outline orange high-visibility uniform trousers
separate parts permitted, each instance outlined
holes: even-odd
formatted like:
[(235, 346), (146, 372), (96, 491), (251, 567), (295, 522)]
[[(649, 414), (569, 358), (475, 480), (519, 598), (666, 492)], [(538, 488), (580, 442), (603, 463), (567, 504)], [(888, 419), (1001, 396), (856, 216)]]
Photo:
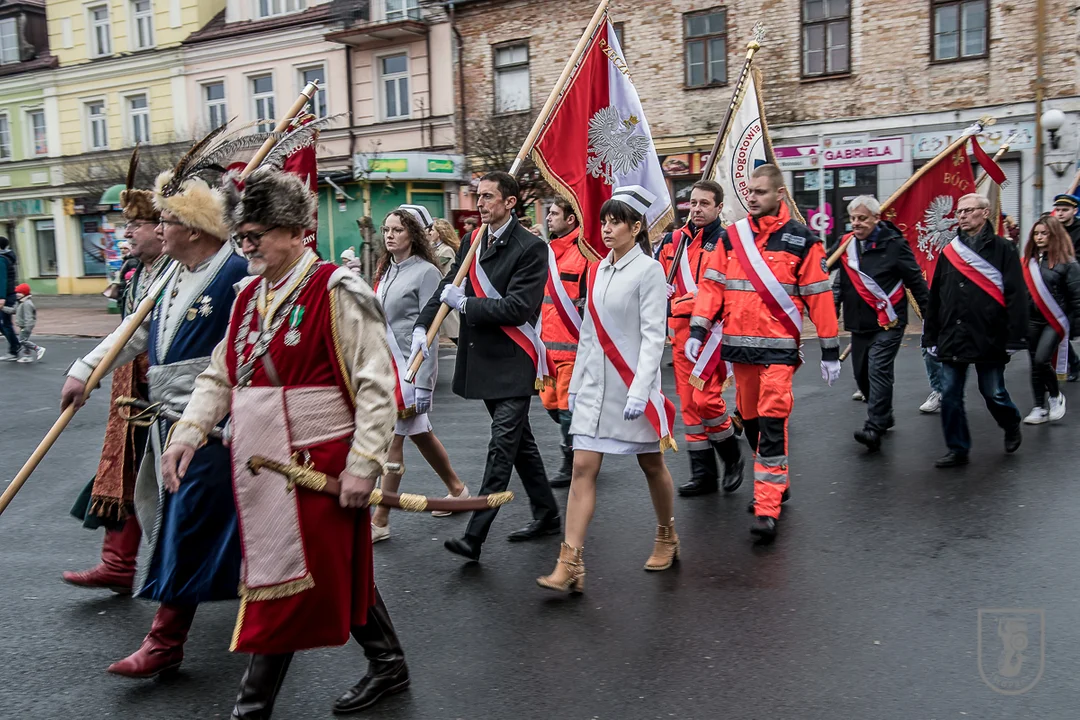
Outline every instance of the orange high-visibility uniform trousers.
[(695, 389), (689, 382), (689, 377), (695, 365), (686, 358), (684, 348), (690, 336), (689, 318), (670, 318), (668, 322), (674, 333), (672, 344), (672, 350), (676, 388), (679, 398), (680, 410), (684, 426), (686, 447), (689, 451), (710, 450), (709, 439), (694, 400)]
[(549, 411), (556, 410), (569, 410), (569, 388), (575, 361), (571, 359), (553, 363), (555, 375), (553, 384), (544, 386), (540, 393), (540, 397), (544, 408)]
[(744, 422), (745, 433), (751, 448), (755, 450), (754, 471), (755, 515), (779, 518), (783, 493), (789, 486), (787, 427), (793, 404), (792, 380), (796, 367), (789, 365), (776, 364), (764, 365), (733, 363), (736, 386), (737, 405)]
[(701, 389), (693, 388), (692, 399), (696, 411), (700, 417), (707, 439), (713, 443), (718, 443), (734, 435), (734, 426), (727, 410), (726, 403), (722, 395), (723, 386), (727, 376), (725, 363), (721, 362), (712, 375)]

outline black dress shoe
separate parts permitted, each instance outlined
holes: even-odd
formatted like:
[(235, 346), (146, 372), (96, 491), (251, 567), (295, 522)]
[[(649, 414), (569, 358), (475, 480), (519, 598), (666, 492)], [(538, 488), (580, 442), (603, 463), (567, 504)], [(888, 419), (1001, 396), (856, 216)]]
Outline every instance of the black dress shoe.
[(513, 532), (508, 537), (508, 541), (515, 542), (525, 541), (545, 536), (554, 535), (561, 533), (561, 523), (559, 517), (553, 519), (543, 520), (535, 520), (531, 522), (525, 527)]
[(1068, 371), (1067, 378), (1067, 382), (1077, 382), (1077, 380), (1080, 380), (1080, 368), (1073, 368)]
[(716, 493), (720, 490), (716, 477), (711, 478), (693, 478), (689, 481), (678, 488), (678, 495), (685, 497), (699, 496)]
[(450, 539), (444, 542), (444, 547), (451, 552), (467, 558), (473, 561), (478, 561), (481, 553), (481, 544), (478, 542), (466, 536), (466, 537)]
[(764, 541), (770, 541), (776, 538), (777, 532), (777, 522), (775, 518), (764, 516), (756, 516), (751, 526), (750, 530), (751, 534)]
[(881, 445), (881, 436), (876, 430), (869, 428), (865, 428), (854, 433), (854, 439), (868, 448), (871, 452), (875, 452), (879, 450)]
[[(748, 513), (753, 515), (755, 513), (756, 499), (751, 499), (748, 505), (747, 509)], [(786, 503), (790, 499), (791, 495), (789, 490), (785, 490), (782, 495), (781, 500), (781, 504)]]
[(1019, 423), (1014, 429), (1008, 430), (1005, 433), (1004, 444), (1005, 451), (1008, 453), (1013, 453), (1019, 448), (1022, 442), (1022, 435)]
[(334, 702), (332, 711), (336, 714), (344, 714), (360, 712), (374, 705), (385, 696), (401, 692), (407, 689), (410, 683), (409, 672), (403, 660), (393, 668), (383, 671), (376, 675), (372, 675), (370, 671), (354, 686), (347, 691)]
[(950, 468), (969, 464), (969, 458), (967, 454), (963, 454), (950, 451), (935, 462), (935, 467), (940, 468)]

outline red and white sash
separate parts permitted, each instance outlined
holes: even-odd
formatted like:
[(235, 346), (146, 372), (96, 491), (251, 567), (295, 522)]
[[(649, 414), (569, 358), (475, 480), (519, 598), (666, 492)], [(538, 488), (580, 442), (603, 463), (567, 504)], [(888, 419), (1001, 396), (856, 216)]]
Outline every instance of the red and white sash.
[[(402, 353), (388, 320), (385, 323), (386, 339), (391, 352), (391, 357), (396, 379), (395, 394), (399, 416), (405, 414), (408, 409), (415, 408), (415, 386), (405, 380), (405, 371), (408, 367), (408, 363)], [(385, 292), (381, 290), (384, 286), (381, 281), (375, 283), (374, 290), (381, 305), (385, 310)]]
[[(689, 294), (696, 294), (698, 289), (689, 262), (689, 255), (690, 245), (697, 239), (683, 228), (675, 230), (676, 236), (674, 240), (680, 244), (685, 235), (686, 240), (681, 253), (675, 252), (679, 255), (678, 262), (678, 268), (675, 276), (676, 294), (682, 296)], [(699, 238), (702, 233), (699, 231)]]
[(716, 322), (712, 327), (702, 347), (697, 361), (690, 375), (688, 382), (697, 389), (704, 389), (705, 385), (719, 366), (721, 361), (721, 351), (723, 322)]
[(946, 255), (953, 266), (966, 277), (987, 293), (1001, 306), (1005, 307), (1003, 278), (1000, 271), (957, 237), (942, 249), (942, 253)]
[[(536, 372), (535, 389), (543, 389), (546, 380), (553, 378), (554, 373), (549, 364), (546, 348), (540, 338), (541, 318), (537, 318), (536, 326), (526, 323), (516, 326), (501, 326), (501, 328), (510, 339), (527, 353), (533, 362)], [(469, 270), (470, 284), (477, 298), (502, 299), (502, 296), (493, 285), (480, 264), (478, 251)]]
[[(587, 304), (597, 336), (606, 357), (629, 390), (635, 378), (637, 358), (625, 350), (630, 345), (619, 332), (616, 325), (611, 321), (604, 309), (597, 306), (593, 289), (599, 264), (590, 269)], [(678, 450), (672, 431), (675, 415), (675, 405), (661, 393), (658, 372), (657, 380), (646, 405), (645, 415), (660, 439), (660, 452), (670, 448)]]
[(886, 329), (894, 327), (899, 322), (894, 306), (904, 298), (904, 285), (900, 282), (887, 294), (873, 278), (861, 271), (859, 260), (855, 245), (859, 240), (853, 237), (848, 244), (844, 259), (844, 269), (860, 297), (876, 312), (879, 325)]
[(776, 278), (757, 248), (754, 233), (747, 218), (743, 218), (734, 224), (736, 232), (732, 246), (740, 264), (758, 295), (777, 321), (781, 323), (798, 344), (801, 340), (802, 316), (794, 302)]
[(1065, 376), (1068, 371), (1068, 356), (1070, 325), (1067, 315), (1053, 297), (1042, 277), (1038, 261), (1033, 257), (1022, 267), (1025, 283), (1035, 304), (1050, 326), (1054, 329), (1060, 340), (1056, 355), (1055, 370), (1058, 375)]
[(581, 318), (562, 281), (554, 252), (549, 245), (548, 250), (548, 258), (549, 272), (547, 280), (547, 291), (553, 302), (556, 312), (566, 329), (573, 338), (575, 342), (579, 342)]

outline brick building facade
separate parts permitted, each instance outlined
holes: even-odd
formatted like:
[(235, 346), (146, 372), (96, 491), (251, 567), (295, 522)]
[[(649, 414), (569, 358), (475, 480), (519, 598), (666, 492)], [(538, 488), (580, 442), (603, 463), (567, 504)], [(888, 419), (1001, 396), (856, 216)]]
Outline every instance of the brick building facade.
[[(768, 34), (754, 64), (764, 73), (763, 95), (772, 137), (800, 206), (816, 208), (821, 184), (839, 233), (843, 228), (845, 199), (867, 191), (885, 198), (950, 136), (984, 114), (999, 121), (982, 139), (989, 153), (1014, 130), (1017, 138), (1002, 164), (1010, 178), (1004, 208), (1027, 228), (1042, 208), (1034, 208), (1035, 148), (1034, 85), (1036, 75), (1035, 0), (754, 0), (674, 0), (670, 2), (613, 0), (609, 8), (677, 202), (682, 200), (718, 130), (755, 23), (762, 20)], [(590, 0), (467, 0), (456, 7), (456, 27), (463, 37), (464, 113), (467, 125), (500, 113), (538, 112), (596, 4)], [(1066, 189), (1078, 152), (1077, 17), (1072, 0), (1046, 0), (1045, 107), (1062, 109), (1068, 118), (1056, 150), (1047, 145), (1046, 200)], [(819, 145), (835, 148), (823, 174), (815, 161)]]

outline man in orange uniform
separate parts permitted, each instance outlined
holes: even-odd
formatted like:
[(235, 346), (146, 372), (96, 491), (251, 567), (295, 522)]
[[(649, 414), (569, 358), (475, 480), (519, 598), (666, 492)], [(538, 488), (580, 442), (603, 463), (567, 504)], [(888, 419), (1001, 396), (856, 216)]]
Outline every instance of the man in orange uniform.
[(587, 260), (578, 246), (580, 231), (579, 221), (571, 204), (560, 196), (553, 202), (546, 216), (547, 226), (551, 239), (549, 243), (550, 252), (554, 257), (554, 268), (549, 258), (549, 274), (542, 307), (541, 338), (545, 345), (549, 359), (554, 367), (555, 385), (545, 387), (540, 393), (543, 406), (561, 429), (563, 463), (557, 475), (548, 484), (555, 488), (570, 487), (573, 464), (573, 450), (569, 432), (572, 417), (569, 407), (569, 385), (576, 356), (581, 315), (587, 292)]
[[(669, 327), (673, 334), (673, 358), (677, 391), (679, 398), (691, 468), (691, 479), (678, 488), (681, 496), (694, 496), (718, 492), (718, 472), (714, 449), (725, 464), (723, 483), (724, 492), (735, 491), (742, 482), (744, 467), (737, 439), (721, 393), (726, 374), (722, 363), (701, 389), (696, 389), (689, 380), (695, 364), (685, 355), (685, 345), (691, 334), (691, 318), (698, 289), (712, 253), (721, 235), (720, 214), (724, 192), (717, 182), (705, 180), (693, 184), (691, 191), (689, 223), (664, 239), (659, 259), (672, 282), (667, 286), (670, 305)], [(678, 266), (673, 276), (672, 268), (677, 262)]]
[(686, 357), (695, 360), (713, 323), (723, 320), (722, 359), (733, 364), (737, 393), (736, 399), (750, 446), (755, 450), (753, 511), (756, 516), (750, 532), (765, 542), (776, 536), (776, 523), (789, 486), (787, 423), (792, 407), (792, 377), (800, 362), (799, 352), (803, 309), (808, 312), (818, 332), (822, 352), (821, 373), (830, 386), (839, 378), (840, 370), (837, 320), (823, 247), (808, 227), (791, 219), (781, 172), (771, 163), (753, 170), (747, 199), (750, 216), (726, 228), (702, 278), (691, 321), (691, 339), (686, 342)]

